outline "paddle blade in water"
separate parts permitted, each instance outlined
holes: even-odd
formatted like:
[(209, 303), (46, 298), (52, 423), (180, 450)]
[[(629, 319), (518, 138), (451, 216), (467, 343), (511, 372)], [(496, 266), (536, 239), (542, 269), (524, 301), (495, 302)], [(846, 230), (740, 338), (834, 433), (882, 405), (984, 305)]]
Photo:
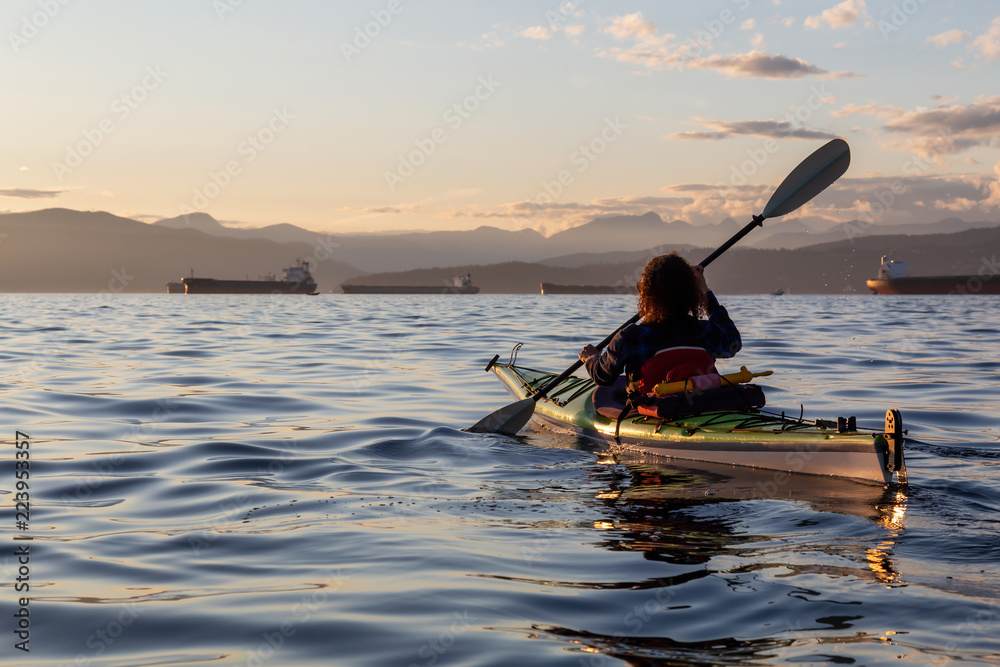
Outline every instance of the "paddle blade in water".
[(465, 430), (475, 433), (498, 433), (508, 435), (513, 435), (526, 425), (531, 418), (537, 402), (532, 398), (526, 398), (506, 406), (485, 417), (474, 425)]
[(843, 139), (834, 139), (817, 150), (796, 167), (777, 188), (761, 214), (763, 218), (772, 218), (790, 213), (809, 201), (829, 186), (845, 173), (850, 163), (850, 150), (848, 145)]

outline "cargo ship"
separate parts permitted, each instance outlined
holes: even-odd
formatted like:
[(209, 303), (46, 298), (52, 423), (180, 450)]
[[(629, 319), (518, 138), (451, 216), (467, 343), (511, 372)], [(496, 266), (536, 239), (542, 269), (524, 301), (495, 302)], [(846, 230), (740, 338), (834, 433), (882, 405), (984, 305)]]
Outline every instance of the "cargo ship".
[(615, 294), (635, 294), (637, 289), (633, 286), (605, 285), (573, 285), (542, 282), (540, 284), (541, 294), (545, 295), (564, 294), (608, 295)]
[(284, 279), (279, 281), (272, 273), (257, 280), (227, 280), (208, 278), (197, 278), (193, 276), (182, 279), (185, 294), (302, 294), (313, 295), (318, 294), (317, 285), (309, 271), (309, 262), (298, 261), (296, 266), (283, 269)]
[(875, 294), (892, 295), (901, 295), (936, 294), (941, 295), (964, 294), (1000, 294), (1000, 277), (992, 273), (977, 275), (932, 276), (907, 276), (909, 263), (889, 259), (888, 256), (884, 256), (876, 279), (866, 280), (867, 287)]
[(471, 284), (471, 274), (463, 277), (456, 277), (449, 283), (444, 283), (438, 286), (387, 286), (344, 284), (340, 286), (344, 294), (406, 294), (410, 295), (429, 294), (479, 294), (480, 288)]

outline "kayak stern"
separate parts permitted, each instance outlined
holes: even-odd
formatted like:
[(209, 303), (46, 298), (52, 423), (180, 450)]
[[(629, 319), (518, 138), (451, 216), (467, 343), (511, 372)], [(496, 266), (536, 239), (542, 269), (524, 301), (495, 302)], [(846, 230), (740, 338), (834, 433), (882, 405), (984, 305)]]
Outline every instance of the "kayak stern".
[[(619, 423), (597, 413), (593, 403), (595, 384), (591, 379), (570, 376), (537, 401), (532, 419), (554, 430), (568, 431), (636, 451), (670, 458), (745, 466), (776, 471), (775, 480), (783, 473), (801, 473), (851, 478), (879, 484), (906, 483), (902, 423), (898, 410), (889, 410), (884, 431), (858, 429), (848, 420), (807, 422), (753, 410), (709, 412), (673, 420), (661, 420), (636, 414), (629, 415)], [(519, 399), (531, 398), (554, 374), (493, 361), (490, 368), (513, 397)]]

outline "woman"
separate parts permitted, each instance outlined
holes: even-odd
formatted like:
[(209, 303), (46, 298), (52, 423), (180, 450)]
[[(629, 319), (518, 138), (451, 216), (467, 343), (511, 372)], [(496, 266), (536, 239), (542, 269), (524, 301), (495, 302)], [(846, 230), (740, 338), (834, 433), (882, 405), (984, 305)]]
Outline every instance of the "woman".
[[(714, 359), (733, 357), (742, 347), (740, 334), (727, 312), (707, 286), (701, 265), (692, 266), (675, 252), (653, 258), (646, 266), (638, 286), (640, 323), (627, 326), (614, 337), (603, 353), (592, 345), (587, 345), (578, 355), (593, 380), (600, 385), (611, 385), (624, 371), (629, 381), (629, 390), (648, 395), (656, 384), (714, 372)], [(704, 314), (708, 319), (699, 319)]]

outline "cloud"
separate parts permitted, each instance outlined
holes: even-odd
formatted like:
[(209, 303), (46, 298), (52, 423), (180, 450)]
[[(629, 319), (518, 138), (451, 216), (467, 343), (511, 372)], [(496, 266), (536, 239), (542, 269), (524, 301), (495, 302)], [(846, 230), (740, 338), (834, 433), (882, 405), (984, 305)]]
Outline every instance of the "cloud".
[(821, 131), (795, 127), (788, 121), (767, 120), (731, 121), (696, 119), (711, 131), (680, 132), (669, 135), (667, 139), (708, 140), (718, 140), (731, 138), (735, 136), (753, 136), (774, 138), (815, 139), (819, 140), (836, 138), (837, 135)]
[(7, 197), (29, 199), (49, 199), (58, 197), (69, 191), (65, 189), (39, 189), (17, 188), (7, 188), (5, 189), (0, 189), (0, 196)]
[(996, 136), (1000, 135), (1000, 96), (980, 97), (974, 102), (966, 105), (954, 104), (954, 100), (936, 94), (933, 98), (939, 105), (932, 109), (920, 108), (908, 111), (889, 105), (863, 105), (847, 104), (842, 109), (831, 112), (832, 116), (872, 115), (885, 120), (882, 129), (890, 133), (913, 137), (890, 147), (910, 151), (922, 156), (939, 158), (945, 155), (955, 154), (974, 147), (998, 147)]
[(425, 210), (421, 205), (414, 205), (387, 206), (351, 207), (344, 207), (340, 210), (368, 215), (373, 214), (383, 215), (388, 214), (419, 213)]
[(952, 29), (939, 34), (929, 37), (926, 41), (931, 43), (939, 50), (944, 48), (949, 45), (963, 42), (967, 40), (969, 36), (969, 32), (956, 29)]
[(715, 70), (728, 77), (753, 77), (777, 79), (788, 79), (809, 76), (821, 76), (825, 78), (854, 78), (862, 75), (850, 72), (832, 73), (800, 59), (770, 54), (758, 48), (762, 42), (763, 37), (754, 37), (755, 50), (745, 53), (704, 56), (703, 51), (712, 48), (712, 43), (693, 38), (679, 43), (672, 34), (661, 34), (653, 23), (645, 19), (640, 11), (629, 15), (615, 17), (602, 31), (613, 36), (617, 41), (634, 41), (631, 47), (612, 47), (598, 51), (598, 56), (614, 58), (620, 62), (634, 63), (651, 70), (670, 69), (678, 71), (686, 69), (708, 69)]
[[(932, 175), (917, 168), (909, 169), (914, 173), (894, 176), (881, 175), (842, 178), (790, 217), (822, 218), (832, 223), (843, 223), (858, 219), (873, 219), (878, 223), (928, 223), (954, 216), (957, 211), (965, 213), (964, 218), (971, 221), (980, 216), (987, 216), (993, 206), (1000, 206), (1000, 164), (995, 170), (995, 178), (978, 174)], [(738, 218), (750, 211), (760, 211), (773, 190), (773, 186), (744, 185), (734, 186), (721, 183), (714, 186), (706, 184), (686, 184), (663, 189), (672, 193), (693, 195), (694, 201), (685, 207), (681, 217), (690, 221), (718, 221), (729, 215)]]
[(829, 9), (823, 11), (820, 15), (807, 17), (804, 22), (806, 28), (817, 29), (824, 23), (832, 28), (849, 27), (854, 25), (860, 21), (870, 21), (865, 0), (847, 0)]
[(991, 209), (1000, 208), (1000, 162), (997, 162), (994, 167), (995, 180), (989, 185), (989, 195), (983, 204)]
[(441, 217), (454, 218), (497, 219), (507, 220), (520, 227), (529, 227), (548, 234), (580, 225), (600, 216), (615, 215), (641, 215), (650, 211), (658, 212), (665, 219), (670, 220), (682, 211), (685, 206), (694, 202), (694, 198), (687, 196), (632, 196), (594, 199), (588, 202), (576, 202), (524, 201), (504, 203), (493, 209), (485, 209), (479, 206), (466, 207), (443, 212)]
[(891, 105), (878, 105), (874, 104), (862, 105), (857, 105), (852, 103), (848, 103), (840, 110), (831, 111), (829, 114), (835, 117), (848, 117), (856, 115), (871, 115), (882, 118), (890, 118), (898, 116), (904, 113), (902, 109)]
[(756, 24), (755, 19), (750, 18), (742, 22), (740, 26), (740, 30), (750, 30), (754, 29)]
[(517, 34), (518, 36), (541, 41), (548, 41), (554, 35), (561, 30), (567, 37), (578, 37), (586, 31), (586, 25), (566, 25), (564, 26), (554, 25), (549, 27), (539, 26), (534, 26), (523, 30)]
[(518, 35), (526, 38), (544, 41), (549, 40), (552, 35), (552, 30), (549, 29), (542, 26), (534, 26), (521, 31)]
[(127, 214), (125, 217), (147, 223), (153, 223), (167, 217), (161, 214), (152, 214), (137, 213), (133, 214)]
[(967, 105), (944, 104), (934, 109), (903, 112), (887, 121), (882, 128), (889, 132), (912, 135), (915, 139), (902, 146), (921, 155), (932, 155), (953, 154), (977, 146), (991, 146), (1000, 132), (1000, 96), (981, 98)]
[(714, 55), (707, 58), (697, 59), (691, 62), (690, 66), (702, 69), (716, 69), (730, 77), (754, 77), (778, 79), (798, 78), (811, 75), (822, 76), (829, 78), (855, 78), (863, 75), (849, 72), (832, 73), (810, 64), (804, 60), (778, 55), (772, 55), (762, 51), (755, 50), (748, 53), (725, 56)]
[(486, 32), (481, 35), (479, 42), (471, 44), (463, 43), (457, 44), (461, 47), (464, 47), (479, 51), (492, 48), (497, 48), (503, 46), (505, 43), (503, 39), (495, 32)]
[(641, 12), (637, 12), (629, 15), (615, 17), (609, 26), (604, 29), (604, 32), (613, 35), (616, 39), (623, 40), (634, 39), (642, 41), (647, 41), (656, 37), (658, 31), (655, 25), (644, 18)]
[[(968, 221), (983, 219), (1000, 206), (1000, 162), (994, 169), (994, 174), (931, 175), (926, 162), (921, 169), (914, 169), (907, 175), (878, 175), (842, 178), (815, 199), (788, 217), (802, 217), (833, 224), (873, 218), (877, 224), (928, 223), (955, 216), (959, 212)], [(640, 215), (652, 210), (665, 220), (683, 220), (695, 225), (716, 224), (728, 217), (740, 220), (762, 210), (774, 190), (774, 183), (733, 185), (726, 179), (714, 183), (693, 182), (663, 186), (661, 195), (608, 197), (582, 202), (549, 202), (523, 201), (506, 203), (490, 208), (477, 205), (438, 212), (441, 217), (504, 220), (518, 228), (533, 228), (547, 234), (579, 225), (596, 217), (610, 215)]]
[(970, 47), (978, 59), (989, 61), (1000, 58), (1000, 16), (993, 20), (989, 30), (975, 39)]

